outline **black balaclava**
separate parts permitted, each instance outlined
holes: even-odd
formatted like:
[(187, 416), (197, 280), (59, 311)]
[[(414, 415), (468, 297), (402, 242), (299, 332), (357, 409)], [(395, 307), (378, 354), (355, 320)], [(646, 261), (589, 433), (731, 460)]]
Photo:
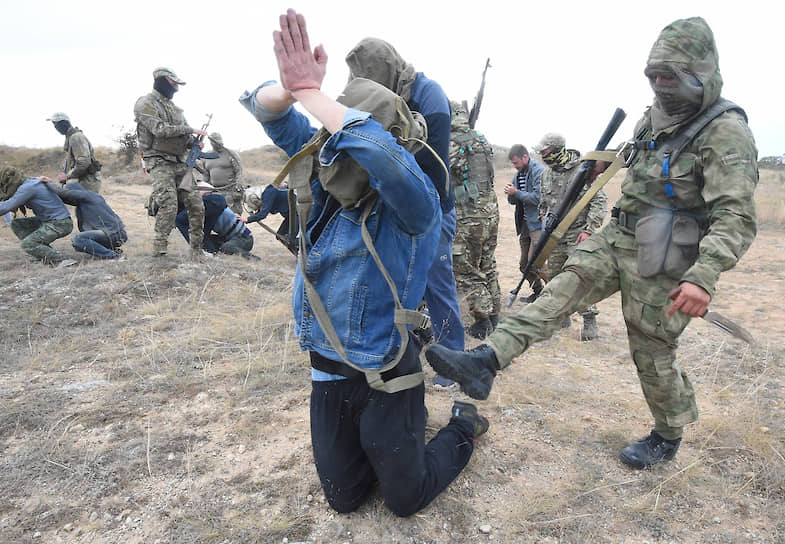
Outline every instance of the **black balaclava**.
[(167, 98), (171, 100), (173, 96), (177, 89), (173, 86), (169, 82), (166, 76), (160, 76), (155, 79), (153, 88)]
[(66, 135), (68, 131), (72, 126), (69, 120), (61, 120), (53, 123), (56, 130), (62, 135)]

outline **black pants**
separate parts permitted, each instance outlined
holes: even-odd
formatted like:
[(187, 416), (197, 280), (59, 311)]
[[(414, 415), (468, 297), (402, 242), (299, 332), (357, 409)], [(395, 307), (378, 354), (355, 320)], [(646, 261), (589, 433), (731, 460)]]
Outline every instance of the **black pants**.
[[(328, 503), (339, 512), (351, 512), (358, 508), (378, 481), (386, 504), (398, 516), (409, 516), (425, 507), (461, 472), (473, 453), (472, 426), (464, 421), (452, 421), (425, 445), (424, 384), (391, 395), (369, 388), (364, 375), (349, 379), (326, 382), (312, 382), (311, 409), (311, 437), (317, 471)], [(420, 370), (419, 352), (421, 347), (416, 340), (411, 340), (406, 353), (397, 368), (401, 374)]]

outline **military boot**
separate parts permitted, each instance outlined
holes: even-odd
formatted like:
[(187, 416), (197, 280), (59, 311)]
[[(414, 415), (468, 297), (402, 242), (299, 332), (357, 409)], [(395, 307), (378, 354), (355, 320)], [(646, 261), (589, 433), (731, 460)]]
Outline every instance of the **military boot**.
[(670, 460), (675, 456), (681, 442), (681, 438), (674, 440), (667, 440), (661, 437), (656, 431), (652, 430), (649, 436), (643, 438), (637, 442), (624, 448), (620, 454), (620, 460), (625, 464), (633, 468), (638, 469), (648, 468), (657, 463)]
[(491, 323), (494, 330), (498, 326), (499, 320), (499, 315), (500, 314), (496, 313), (495, 314), (491, 314), (489, 315), (489, 319)]
[(487, 399), (495, 376), (500, 367), (494, 351), (489, 345), (482, 344), (468, 351), (455, 351), (435, 343), (426, 350), (425, 357), (438, 374), (458, 382), (465, 393), (473, 398), (481, 400)]
[(564, 318), (559, 327), (563, 329), (570, 328), (572, 324), (571, 316), (569, 315)]
[(493, 330), (494, 326), (488, 317), (483, 317), (476, 320), (474, 324), (466, 328), (466, 333), (475, 338), (480, 339), (486, 338)]
[(597, 324), (595, 314), (587, 314), (583, 316), (583, 327), (580, 338), (581, 341), (589, 341), (597, 339), (599, 336), (599, 332)]
[(451, 421), (466, 421), (472, 426), (472, 438), (475, 440), (489, 429), (489, 421), (483, 416), (479, 414), (475, 405), (465, 402), (455, 401), (451, 410)]

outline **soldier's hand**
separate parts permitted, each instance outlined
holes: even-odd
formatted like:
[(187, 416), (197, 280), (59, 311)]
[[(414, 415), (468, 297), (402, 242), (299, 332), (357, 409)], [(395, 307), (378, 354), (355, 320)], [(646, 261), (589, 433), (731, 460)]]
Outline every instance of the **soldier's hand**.
[(667, 311), (667, 315), (670, 317), (677, 311), (693, 317), (702, 317), (706, 313), (711, 299), (711, 295), (701, 287), (695, 284), (688, 282), (683, 282), (675, 289), (669, 293), (669, 298), (674, 302)]
[(589, 233), (584, 231), (579, 234), (576, 240), (576, 243), (579, 244), (587, 239), (592, 235)]
[(605, 161), (596, 161), (589, 180), (585, 183), (587, 187), (591, 186), (595, 179), (602, 173), (606, 170), (610, 163)]
[(207, 132), (203, 130), (199, 129), (193, 129), (192, 133), (195, 135), (202, 136), (207, 136)]
[[(65, 173), (59, 173), (58, 176), (58, 181), (62, 183), (64, 183), (65, 182), (67, 178)], [(47, 179), (49, 179), (48, 177)]]
[(293, 91), (308, 89), (320, 89), (326, 72), (327, 55), (322, 45), (317, 46), (311, 53), (309, 40), (305, 20), (303, 15), (290, 8), (285, 15), (279, 16), (280, 30), (273, 33), (274, 49), (279, 69), (281, 83), (286, 90)]

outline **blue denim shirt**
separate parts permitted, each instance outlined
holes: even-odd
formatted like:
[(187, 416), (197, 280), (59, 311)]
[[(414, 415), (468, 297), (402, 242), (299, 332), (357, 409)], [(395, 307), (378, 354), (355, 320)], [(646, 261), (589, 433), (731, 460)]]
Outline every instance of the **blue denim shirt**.
[(36, 217), (44, 221), (62, 220), (71, 215), (58, 195), (51, 190), (46, 183), (37, 178), (27, 178), (19, 187), (10, 199), (0, 202), (0, 216), (23, 205), (31, 209)]
[[(330, 137), (319, 153), (320, 164), (327, 165), (350, 156), (369, 171), (371, 186), (379, 196), (366, 224), (380, 258), (395, 284), (402, 304), (406, 309), (416, 309), (424, 296), (427, 273), (434, 259), (440, 235), (441, 211), (438, 193), (411, 153), (399, 146), (394, 137), (367, 113), (349, 109), (344, 119), (343, 128)], [(394, 301), (388, 285), (362, 240), (360, 221), (363, 209), (346, 210), (339, 207), (328, 217), (321, 216), (334, 208), (329, 205), (332, 200), (316, 179), (312, 184), (314, 205), (307, 223), (306, 272), (322, 301), (352, 363), (365, 368), (376, 369), (393, 358), (401, 341), (393, 322)], [(341, 361), (340, 355), (335, 351), (316, 320), (304, 288), (302, 273), (298, 262), (294, 285), (293, 305), (296, 333), (302, 350), (314, 351), (326, 358)], [(305, 116), (292, 107), (278, 115), (258, 116), (268, 136), (291, 156), (316, 132)], [(313, 371), (314, 379), (338, 379), (342, 378)], [(324, 228), (310, 246), (314, 227), (317, 223)], [(248, 109), (253, 113), (260, 110), (253, 102)]]

